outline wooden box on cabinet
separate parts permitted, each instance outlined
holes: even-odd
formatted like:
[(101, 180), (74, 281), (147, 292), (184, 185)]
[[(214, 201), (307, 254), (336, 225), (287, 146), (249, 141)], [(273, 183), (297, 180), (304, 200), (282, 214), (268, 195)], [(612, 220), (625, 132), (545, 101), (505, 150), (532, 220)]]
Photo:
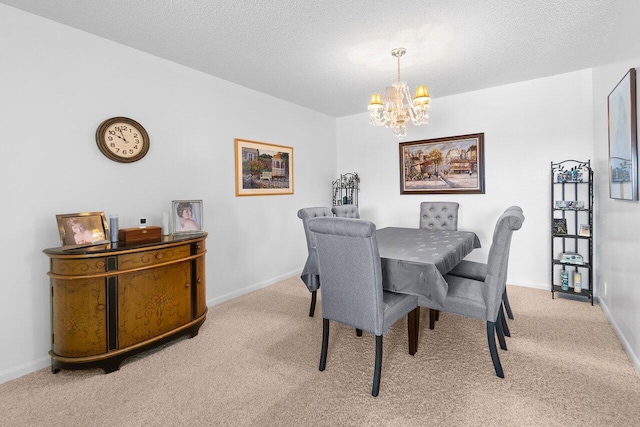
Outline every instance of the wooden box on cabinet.
[(43, 251), (50, 257), (51, 306), (52, 310), (51, 362), (54, 373), (62, 369), (102, 368), (106, 373), (115, 371), (126, 358), (184, 335), (196, 336), (206, 317), (205, 241), (206, 232), (178, 237), (167, 236), (160, 242), (137, 246), (118, 244), (64, 251), (58, 247)]
[(155, 226), (148, 226), (144, 228), (130, 228), (120, 229), (118, 232), (118, 240), (126, 245), (130, 245), (146, 243), (160, 242), (162, 239), (161, 227)]

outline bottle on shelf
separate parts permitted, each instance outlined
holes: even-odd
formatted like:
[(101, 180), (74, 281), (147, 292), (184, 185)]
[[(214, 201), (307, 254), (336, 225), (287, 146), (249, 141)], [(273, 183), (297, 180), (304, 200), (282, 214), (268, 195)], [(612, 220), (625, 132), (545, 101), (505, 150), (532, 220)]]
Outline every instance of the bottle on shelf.
[(562, 270), (561, 273), (561, 287), (563, 291), (568, 291), (569, 287), (569, 276), (567, 271), (566, 270)]
[(573, 275), (574, 288), (574, 292), (576, 293), (580, 293), (581, 291), (581, 274), (579, 271), (575, 271)]

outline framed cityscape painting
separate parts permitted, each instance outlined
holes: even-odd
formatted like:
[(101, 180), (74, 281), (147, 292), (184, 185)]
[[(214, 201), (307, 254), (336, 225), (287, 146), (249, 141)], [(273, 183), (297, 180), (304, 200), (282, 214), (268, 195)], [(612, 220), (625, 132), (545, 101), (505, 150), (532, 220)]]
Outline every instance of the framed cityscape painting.
[(608, 125), (609, 147), (609, 180), (610, 198), (615, 199), (638, 201), (637, 130), (636, 93), (636, 70), (632, 67), (608, 96)]
[(477, 193), (484, 194), (485, 190), (484, 179), (484, 133), (473, 134), (409, 142), (399, 143), (400, 171), (400, 194), (462, 194)]

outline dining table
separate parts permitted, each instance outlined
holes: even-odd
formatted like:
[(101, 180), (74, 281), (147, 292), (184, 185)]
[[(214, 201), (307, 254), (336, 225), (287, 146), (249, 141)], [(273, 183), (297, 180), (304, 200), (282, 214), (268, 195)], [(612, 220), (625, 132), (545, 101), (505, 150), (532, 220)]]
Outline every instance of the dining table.
[[(382, 264), (383, 289), (399, 293), (417, 295), (419, 306), (437, 310), (442, 309), (448, 288), (444, 276), (476, 248), (482, 247), (475, 232), (465, 231), (440, 230), (394, 227), (387, 227), (376, 230), (377, 241)], [(312, 293), (320, 287), (320, 281), (317, 254), (313, 250), (309, 255), (300, 277)]]
[(418, 302), (419, 306), (437, 310), (442, 310), (448, 289), (448, 284), (443, 277), (476, 248), (480, 249), (481, 245), (476, 233), (470, 231), (438, 230), (393, 227), (377, 229), (376, 234), (381, 259), (383, 282), (383, 289), (394, 292), (418, 296)]

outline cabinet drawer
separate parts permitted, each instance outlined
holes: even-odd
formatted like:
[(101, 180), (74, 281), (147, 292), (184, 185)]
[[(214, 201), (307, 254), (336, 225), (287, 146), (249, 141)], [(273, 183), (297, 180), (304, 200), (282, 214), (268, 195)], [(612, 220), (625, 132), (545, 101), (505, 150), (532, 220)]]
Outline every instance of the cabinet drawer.
[(70, 276), (89, 275), (98, 273), (102, 273), (106, 271), (106, 259), (104, 258), (67, 259), (53, 258), (51, 262), (51, 272), (55, 274)]
[(118, 270), (123, 271), (162, 263), (183, 258), (190, 256), (190, 245), (183, 245), (156, 250), (153, 250), (140, 253), (132, 253), (118, 256)]

